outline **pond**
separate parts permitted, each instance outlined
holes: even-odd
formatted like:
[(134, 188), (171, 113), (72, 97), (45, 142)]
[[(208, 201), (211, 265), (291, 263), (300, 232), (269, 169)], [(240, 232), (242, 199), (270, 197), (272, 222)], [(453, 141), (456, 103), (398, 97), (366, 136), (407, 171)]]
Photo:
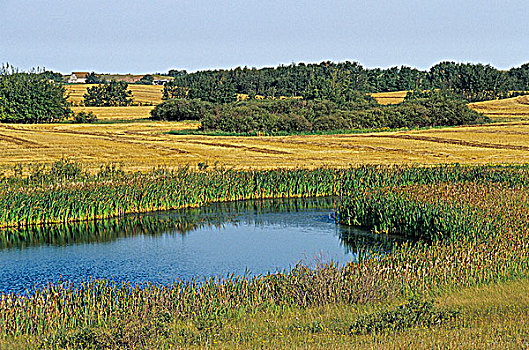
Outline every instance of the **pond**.
[(134, 283), (149, 282), (167, 284), (177, 279), (189, 280), (217, 276), (222, 278), (230, 274), (251, 276), (287, 270), (299, 263), (312, 264), (319, 261), (331, 261), (341, 264), (356, 260), (361, 252), (391, 250), (393, 238), (371, 234), (364, 230), (335, 224), (334, 216), (335, 198), (312, 198), (303, 199), (263, 200), (213, 204), (200, 208), (135, 215), (104, 221), (42, 227), (35, 227), (27, 231), (7, 230), (0, 233), (0, 292), (23, 292), (33, 289), (36, 284), (43, 286), (58, 280), (78, 283), (91, 278), (113, 278), (116, 282), (126, 281)]

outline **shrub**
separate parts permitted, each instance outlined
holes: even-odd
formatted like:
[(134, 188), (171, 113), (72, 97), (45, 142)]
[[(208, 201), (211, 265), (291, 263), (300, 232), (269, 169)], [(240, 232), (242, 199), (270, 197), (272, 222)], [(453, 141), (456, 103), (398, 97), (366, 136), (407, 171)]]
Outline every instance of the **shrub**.
[(212, 112), (213, 104), (196, 99), (187, 100), (185, 99), (170, 99), (172, 100), (165, 101), (155, 107), (151, 112), (151, 119), (156, 120), (178, 121), (183, 120), (199, 120), (206, 114)]
[(378, 311), (359, 318), (353, 324), (350, 328), (351, 334), (366, 334), (387, 331), (402, 331), (406, 329), (420, 326), (427, 327), (454, 319), (459, 313), (459, 311), (450, 309), (441, 309), (434, 306), (432, 301), (425, 301), (413, 296), (404, 303), (393, 310), (382, 311)]
[(70, 105), (64, 96), (65, 91), (63, 87), (49, 78), (44, 74), (40, 74), (36, 72), (19, 72), (11, 66), (7, 65), (0, 68), (0, 122), (25, 123), (37, 123), (58, 121), (69, 117), (72, 113)]
[(111, 81), (111, 83), (103, 84), (88, 88), (86, 93), (84, 95), (84, 106), (127, 106), (132, 104), (132, 92), (126, 88), (128, 88), (128, 83), (124, 82)]
[(97, 117), (92, 113), (94, 112), (86, 112), (82, 111), (74, 115), (74, 122), (77, 123), (92, 123), (96, 121), (97, 119)]
[(433, 97), (409, 100), (399, 105), (381, 106), (372, 107), (368, 102), (356, 102), (352, 101), (340, 103), (326, 100), (257, 100), (245, 101), (232, 104), (217, 105), (201, 119), (203, 130), (220, 130), (225, 132), (242, 133), (261, 133), (327, 131), (355, 129), (392, 128), (407, 128), (475, 124), (490, 121), (487, 117), (468, 108), (464, 101), (446, 97)]
[(345, 113), (338, 112), (330, 115), (324, 115), (316, 118), (313, 124), (313, 129), (317, 131), (338, 130), (342, 130), (351, 129), (351, 122), (348, 117), (349, 116)]

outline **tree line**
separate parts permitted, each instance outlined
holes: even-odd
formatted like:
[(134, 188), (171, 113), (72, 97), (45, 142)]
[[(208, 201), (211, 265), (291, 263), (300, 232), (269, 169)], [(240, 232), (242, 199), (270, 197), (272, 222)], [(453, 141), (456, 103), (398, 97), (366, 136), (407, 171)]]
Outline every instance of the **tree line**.
[(494, 98), (502, 98), (511, 96), (513, 91), (529, 91), (529, 63), (506, 71), (499, 70), (489, 65), (468, 63), (444, 62), (438, 63), (426, 71), (404, 66), (385, 69), (368, 69), (356, 62), (344, 62), (336, 63), (328, 61), (314, 64), (301, 63), (268, 68), (254, 68), (242, 67), (226, 70), (207, 70), (190, 73), (184, 70), (170, 70), (168, 74), (175, 79), (164, 87), (164, 99), (179, 98), (200, 99), (206, 101), (218, 103), (234, 102), (239, 94), (260, 95), (269, 97), (300, 96), (307, 100), (317, 98), (334, 100), (347, 99), (347, 91), (378, 92), (385, 92), (409, 90), (443, 90), (450, 91), (471, 102)]
[[(218, 105), (227, 104), (226, 109), (231, 111), (240, 94), (247, 94), (250, 98), (260, 95), (270, 98), (299, 97), (307, 101), (328, 101), (341, 106), (349, 104), (363, 105), (363, 110), (376, 111), (365, 94), (369, 92), (378, 92), (407, 90), (414, 91), (410, 95), (416, 99), (430, 99), (432, 94), (441, 95), (446, 99), (477, 101), (512, 96), (514, 92), (529, 91), (529, 63), (506, 71), (501, 71), (489, 65), (451, 62), (442, 62), (425, 71), (403, 66), (386, 69), (368, 69), (355, 62), (334, 63), (328, 61), (315, 64), (294, 64), (272, 68), (237, 68), (229, 70), (208, 70), (191, 73), (175, 70), (168, 71), (175, 80), (165, 85), (163, 99), (178, 99), (197, 100)], [(69, 118), (73, 115), (64, 93), (58, 73), (42, 70), (21, 72), (5, 64), (0, 71), (0, 122), (51, 122)], [(100, 81), (100, 85), (88, 89), (84, 97), (86, 106), (122, 106), (131, 104), (131, 94), (126, 83)], [(100, 78), (91, 72), (90, 79), (96, 80)], [(388, 113), (392, 107), (380, 109)], [(78, 120), (93, 120), (84, 116)], [(146, 76), (144, 81), (149, 82), (151, 77)], [(308, 120), (313, 127), (315, 120)], [(353, 127), (360, 124), (352, 122)], [(258, 108), (251, 104), (249, 108)]]

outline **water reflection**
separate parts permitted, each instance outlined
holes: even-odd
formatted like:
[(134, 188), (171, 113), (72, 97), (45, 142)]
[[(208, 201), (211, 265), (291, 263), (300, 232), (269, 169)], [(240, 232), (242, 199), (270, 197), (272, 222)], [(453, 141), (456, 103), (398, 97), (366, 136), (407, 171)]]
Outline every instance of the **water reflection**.
[[(262, 218), (262, 214), (274, 212), (279, 213), (297, 212), (310, 209), (327, 209), (331, 214), (336, 202), (336, 198), (327, 198), (251, 200), (247, 201), (214, 203), (204, 207), (134, 215), (97, 221), (77, 222), (61, 224), (33, 226), (28, 228), (11, 228), (0, 230), (0, 249), (11, 248), (21, 248), (42, 245), (55, 245), (59, 246), (82, 243), (109, 242), (117, 239), (142, 235), (154, 236), (169, 232), (183, 235), (204, 227), (215, 227), (220, 228), (227, 223), (236, 224), (240, 222), (258, 225), (265, 225), (270, 223), (271, 219)], [(279, 216), (272, 219), (274, 223), (288, 222), (288, 217)]]
[[(314, 198), (273, 199), (215, 203), (204, 207), (134, 215), (97, 221), (35, 226), (27, 228), (12, 228), (0, 230), (0, 249), (33, 247), (41, 245), (49, 245), (60, 246), (87, 243), (98, 243), (111, 242), (121, 238), (133, 237), (140, 235), (155, 236), (165, 234), (185, 235), (205, 227), (214, 227), (220, 229), (227, 224), (236, 226), (240, 224), (260, 226), (301, 224), (298, 217), (287, 214), (317, 209), (327, 213), (318, 219), (328, 222), (335, 222), (335, 209), (339, 199), (335, 197)], [(340, 225), (336, 225), (336, 233), (347, 253), (353, 254), (367, 250), (372, 251), (390, 251), (394, 243), (400, 241), (400, 238), (373, 234), (361, 228)], [(307, 221), (306, 225), (313, 225), (313, 222)]]
[(125, 281), (134, 283), (151, 282), (165, 284), (180, 279), (191, 279), (217, 276), (224, 277), (230, 274), (252, 276), (286, 270), (300, 262), (311, 263), (322, 258), (341, 264), (357, 260), (363, 256), (369, 256), (374, 252), (387, 252), (391, 250), (395, 239), (381, 235), (374, 235), (362, 229), (335, 225), (333, 208), (337, 207), (336, 198), (313, 198), (307, 199), (262, 200), (214, 204), (200, 208), (136, 215), (97, 222), (89, 222), (33, 227), (27, 230), (10, 229), (0, 232), (0, 291), (23, 292), (36, 284), (43, 285), (54, 282), (58, 279), (79, 283), (90, 278), (113, 278), (116, 282)]

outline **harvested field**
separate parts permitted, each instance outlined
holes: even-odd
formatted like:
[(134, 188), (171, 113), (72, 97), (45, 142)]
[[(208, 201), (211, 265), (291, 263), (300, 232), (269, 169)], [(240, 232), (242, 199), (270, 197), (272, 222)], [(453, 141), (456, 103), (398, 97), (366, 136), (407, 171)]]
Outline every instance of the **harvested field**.
[(469, 104), (469, 107), (484, 114), (494, 120), (511, 121), (529, 120), (529, 96), (521, 96), (512, 98), (500, 100), (496, 100), (473, 103)]
[(371, 95), (379, 104), (383, 105), (394, 104), (398, 104), (404, 101), (404, 99), (409, 91), (398, 91), (396, 92), (387, 92), (375, 93), (371, 93)]
[(192, 135), (172, 135), (166, 133), (172, 130), (196, 128), (198, 123), (151, 122), (139, 123), (124, 123), (114, 124), (68, 124), (26, 125), (0, 124), (0, 147), (3, 152), (0, 162), (0, 169), (8, 170), (18, 163), (48, 163), (65, 157), (81, 162), (94, 169), (111, 162), (122, 163), (126, 170), (145, 170), (161, 165), (172, 167), (188, 164), (192, 166), (205, 162), (229, 167), (262, 169), (282, 167), (287, 168), (301, 167), (310, 168), (322, 166), (344, 167), (354, 164), (421, 164), (458, 163), (473, 164), (496, 163), (529, 163), (529, 122), (507, 123), (495, 125), (363, 134), (341, 135), (324, 135), (269, 137), (228, 137)]
[[(161, 103), (162, 97), (163, 86), (153, 85), (137, 85), (129, 84), (128, 89), (132, 91), (133, 99), (133, 104), (150, 105), (155, 105)], [(71, 85), (64, 85), (68, 98), (68, 100), (77, 106), (81, 104), (83, 100), (83, 95), (85, 94), (88, 87), (96, 86), (98, 84), (75, 84)]]
[[(82, 162), (95, 169), (111, 162), (123, 164), (124, 168), (131, 170), (145, 170), (161, 165), (172, 167), (188, 164), (192, 166), (205, 162), (231, 167), (246, 168), (306, 167), (331, 166), (345, 167), (354, 164), (408, 164), (413, 163), (428, 164), (451, 163), (481, 164), (486, 163), (529, 163), (529, 106), (526, 97), (475, 103), (471, 107), (498, 121), (507, 119), (511, 121), (488, 125), (422, 130), (344, 135), (322, 135), (274, 137), (242, 137), (182, 135), (169, 135), (168, 131), (196, 128), (200, 125), (196, 122), (155, 122), (146, 120), (138, 124), (137, 119), (147, 119), (153, 106), (115, 107), (74, 107), (74, 111), (91, 111), (102, 121), (124, 121), (120, 123), (98, 124), (0, 124), (0, 173), (12, 169), (15, 164), (40, 163), (49, 163), (65, 157)], [(161, 87), (137, 85), (133, 87), (153, 89)], [(83, 87), (87, 85), (69, 85)]]
[(108, 121), (113, 120), (125, 120), (146, 119), (150, 117), (150, 112), (155, 106), (142, 106), (120, 107), (82, 107), (73, 107), (72, 110), (76, 113), (83, 111), (88, 112), (92, 112), (100, 120)]

